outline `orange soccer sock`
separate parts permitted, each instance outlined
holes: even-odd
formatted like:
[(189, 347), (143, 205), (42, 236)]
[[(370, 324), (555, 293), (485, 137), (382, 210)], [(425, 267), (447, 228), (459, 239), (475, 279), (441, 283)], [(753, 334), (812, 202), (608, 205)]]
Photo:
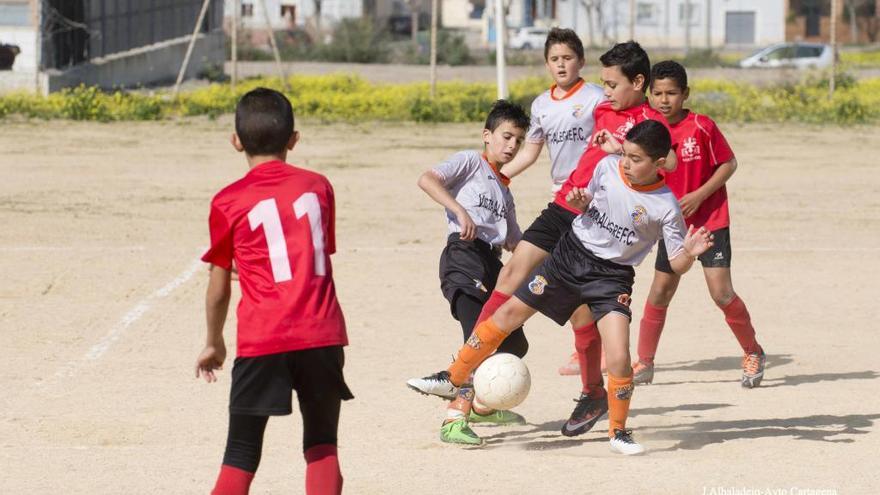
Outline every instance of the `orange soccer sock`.
[(667, 308), (655, 306), (646, 301), (644, 309), (643, 316), (640, 323), (640, 329), (638, 341), (638, 350), (639, 360), (647, 364), (653, 364), (655, 355), (664, 326), (666, 318)]
[(749, 313), (744, 303), (738, 296), (734, 296), (734, 298), (725, 306), (721, 308), (725, 316), (726, 321), (736, 337), (744, 352), (748, 354), (762, 352), (761, 347), (758, 345), (754, 328), (751, 323)]
[(480, 363), (495, 351), (508, 334), (504, 332), (489, 318), (475, 327), (471, 335), (459, 351), (458, 356), (448, 369), (452, 383), (459, 386), (465, 383), (470, 375)]
[(614, 436), (614, 429), (625, 429), (631, 398), (634, 389), (632, 373), (626, 377), (617, 377), (608, 373), (608, 398), (609, 436)]

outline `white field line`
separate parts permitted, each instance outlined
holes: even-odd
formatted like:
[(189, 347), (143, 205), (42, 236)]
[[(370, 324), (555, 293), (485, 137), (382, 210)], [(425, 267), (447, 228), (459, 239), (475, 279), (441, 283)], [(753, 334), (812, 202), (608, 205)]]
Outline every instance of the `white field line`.
[(33, 246), (0, 246), (0, 252), (35, 252), (44, 251), (48, 252), (65, 251), (100, 252), (113, 251), (143, 251), (146, 249), (143, 245), (134, 246), (47, 246), (31, 245)]
[(178, 276), (137, 303), (109, 330), (107, 334), (91, 347), (82, 358), (69, 362), (55, 373), (55, 378), (68, 378), (74, 375), (84, 364), (98, 360), (123, 336), (125, 332), (150, 310), (155, 303), (171, 294), (175, 290), (192, 278), (203, 264), (198, 257), (182, 272)]

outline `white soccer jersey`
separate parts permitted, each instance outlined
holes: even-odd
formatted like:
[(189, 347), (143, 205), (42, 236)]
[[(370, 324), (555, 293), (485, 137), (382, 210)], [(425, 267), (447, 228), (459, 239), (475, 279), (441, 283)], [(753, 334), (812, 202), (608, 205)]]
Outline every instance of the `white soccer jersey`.
[(554, 98), (552, 93), (555, 86), (538, 96), (531, 105), (530, 127), (525, 140), (534, 143), (546, 143), (551, 162), (551, 174), (554, 192), (560, 189), (562, 185), (575, 168), (588, 143), (594, 127), (593, 109), (605, 99), (602, 88), (592, 83), (588, 84), (582, 80), (562, 98)]
[(572, 225), (573, 231), (587, 249), (598, 257), (623, 265), (637, 266), (643, 260), (662, 236), (670, 260), (682, 253), (686, 228), (677, 199), (663, 181), (647, 186), (632, 185), (626, 178), (619, 162), (621, 156), (609, 155), (598, 163), (588, 189), (593, 198), (586, 212), (575, 218)]
[[(455, 154), (431, 170), (441, 180), (446, 188), (459, 204), (463, 206), (477, 227), (477, 238), (486, 242), (494, 247), (503, 246), (511, 247), (519, 241), (522, 235), (516, 219), (513, 197), (508, 187), (501, 183), (496, 172), (483, 155), (476, 151), (463, 151)], [(446, 214), (449, 234), (461, 232), (461, 228), (454, 213), (446, 208)]]

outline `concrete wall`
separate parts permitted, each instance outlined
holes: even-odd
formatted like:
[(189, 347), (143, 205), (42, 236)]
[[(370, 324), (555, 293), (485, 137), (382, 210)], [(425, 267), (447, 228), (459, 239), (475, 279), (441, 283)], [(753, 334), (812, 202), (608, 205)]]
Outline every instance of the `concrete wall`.
[[(132, 87), (162, 83), (169, 83), (175, 80), (185, 54), (189, 37), (183, 37), (94, 60), (65, 71), (49, 71), (47, 85), (43, 90), (51, 92), (81, 84), (94, 85), (109, 89), (119, 87)], [(187, 72), (187, 77), (194, 77), (206, 66), (212, 64), (223, 64), (225, 57), (224, 36), (222, 32), (215, 32), (208, 34), (200, 35), (193, 52)]]

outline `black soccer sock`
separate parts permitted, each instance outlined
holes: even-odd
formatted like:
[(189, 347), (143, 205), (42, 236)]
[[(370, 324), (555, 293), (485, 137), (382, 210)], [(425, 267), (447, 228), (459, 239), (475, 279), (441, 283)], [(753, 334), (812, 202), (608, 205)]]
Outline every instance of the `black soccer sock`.
[(239, 414), (230, 414), (229, 429), (227, 443), (223, 461), (224, 465), (232, 466), (251, 473), (256, 472), (260, 461), (264, 432), (269, 416), (258, 416)]

